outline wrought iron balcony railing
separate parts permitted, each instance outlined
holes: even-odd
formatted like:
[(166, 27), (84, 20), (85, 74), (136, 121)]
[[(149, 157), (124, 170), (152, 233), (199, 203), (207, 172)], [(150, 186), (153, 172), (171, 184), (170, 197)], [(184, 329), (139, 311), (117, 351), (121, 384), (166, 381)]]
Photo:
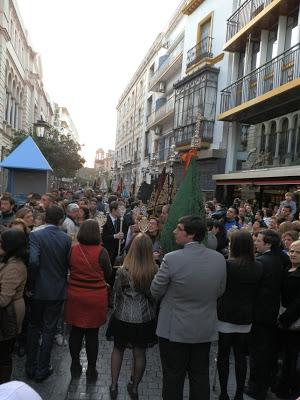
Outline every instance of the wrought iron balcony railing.
[(152, 113), (149, 116), (147, 120), (147, 127), (149, 128), (155, 124), (157, 122), (161, 120), (166, 116), (174, 112), (175, 96), (173, 96), (160, 107)]
[(227, 21), (227, 30), (226, 41), (228, 41), (245, 26), (264, 9), (274, 0), (245, 0), (241, 5), (235, 12)]
[(221, 91), (221, 108), (220, 112), (223, 113), (233, 108), (253, 99), (300, 77), (300, 43), (299, 43), (283, 53), (260, 67), (254, 70), (231, 85)]
[[(176, 146), (181, 146), (190, 144), (195, 131), (196, 123), (189, 125), (182, 128), (177, 128), (175, 131), (175, 142)], [(206, 120), (201, 122), (200, 128), (199, 135), (203, 142), (209, 143), (213, 143), (214, 121), (208, 121)]]
[(211, 58), (213, 57), (212, 48), (212, 37), (208, 36), (187, 52), (187, 68), (189, 68), (202, 60), (206, 58)]
[(161, 66), (156, 70), (151, 78), (150, 77), (149, 84), (149, 88), (153, 87), (156, 83), (165, 73), (175, 60), (178, 57), (182, 54), (183, 50), (183, 41), (181, 41), (178, 45)]

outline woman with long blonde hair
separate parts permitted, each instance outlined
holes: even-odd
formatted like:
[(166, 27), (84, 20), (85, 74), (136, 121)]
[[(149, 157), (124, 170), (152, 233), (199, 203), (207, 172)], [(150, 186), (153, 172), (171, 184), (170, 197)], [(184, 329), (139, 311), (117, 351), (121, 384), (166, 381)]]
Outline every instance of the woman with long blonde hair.
[(131, 381), (127, 384), (127, 389), (131, 399), (138, 399), (138, 386), (143, 376), (146, 364), (146, 348), (156, 343), (155, 329), (156, 309), (156, 304), (150, 293), (150, 286), (154, 276), (157, 271), (157, 266), (154, 260), (152, 249), (152, 243), (147, 234), (139, 233), (133, 240), (128, 253), (124, 260), (123, 266), (118, 269), (114, 286), (113, 296), (114, 300), (114, 309), (106, 335), (108, 339), (114, 339), (114, 345), (111, 358), (111, 380), (110, 393), (111, 399), (116, 399), (118, 394), (118, 380), (124, 354), (124, 350), (128, 347), (132, 349), (133, 355), (133, 364)]

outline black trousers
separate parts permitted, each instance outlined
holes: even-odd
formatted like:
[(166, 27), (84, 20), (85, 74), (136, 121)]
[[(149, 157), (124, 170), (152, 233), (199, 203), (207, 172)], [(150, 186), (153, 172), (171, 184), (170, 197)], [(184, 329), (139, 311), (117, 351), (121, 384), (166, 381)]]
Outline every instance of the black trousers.
[(83, 338), (85, 337), (85, 343), (88, 362), (88, 367), (95, 367), (97, 359), (98, 353), (98, 349), (99, 341), (98, 336), (99, 328), (80, 328), (72, 325), (69, 341), (69, 346), (72, 362), (79, 363), (80, 351), (81, 351)]
[(235, 366), (236, 388), (236, 397), (242, 398), (246, 377), (247, 369), (247, 361), (246, 357), (247, 353), (247, 347), (248, 333), (223, 333), (219, 332), (218, 353), (218, 362), (217, 360), (218, 373), (220, 382), (221, 394), (226, 395), (227, 393), (227, 386), (229, 374), (230, 359), (230, 354), (231, 348), (233, 348), (234, 354)]
[(163, 338), (159, 338), (159, 347), (163, 373), (163, 391), (162, 396), (164, 400), (183, 400), (183, 394), (184, 384), (186, 373), (188, 373), (190, 388), (189, 400), (210, 400), (209, 365), (210, 342), (194, 344), (173, 342)]
[(286, 330), (281, 332), (281, 336), (283, 347), (283, 356), (282, 375), (280, 378), (278, 386), (279, 393), (286, 395), (290, 394), (296, 398), (296, 397), (300, 396), (300, 365), (297, 364), (300, 360), (300, 332)]
[[(28, 331), (27, 338), (27, 351), (26, 372), (39, 378), (45, 376), (49, 371), (51, 352), (53, 344), (53, 340), (56, 330), (58, 319), (60, 315), (63, 304), (62, 300), (50, 301), (32, 299), (30, 302), (30, 310)], [(39, 352), (39, 342), (40, 336), (42, 341)]]
[(0, 367), (3, 366), (11, 366), (12, 364), (12, 356), (16, 339), (17, 338), (11, 338), (13, 339), (3, 340), (5, 341), (0, 341)]
[(255, 324), (253, 324), (250, 334), (249, 348), (250, 358), (250, 374), (249, 387), (256, 392), (260, 393), (267, 392), (268, 388), (274, 383), (277, 373), (277, 366), (279, 351), (279, 341), (278, 330), (276, 326), (266, 326)]

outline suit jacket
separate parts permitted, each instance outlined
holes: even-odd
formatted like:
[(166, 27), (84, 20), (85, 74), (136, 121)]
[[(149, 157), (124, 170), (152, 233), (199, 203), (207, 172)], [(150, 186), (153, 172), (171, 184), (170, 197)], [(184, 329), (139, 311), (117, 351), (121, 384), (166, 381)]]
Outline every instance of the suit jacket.
[(254, 310), (254, 318), (253, 322), (260, 325), (271, 326), (277, 325), (277, 318), (279, 313), (281, 289), (283, 278), (283, 270), (284, 272), (282, 252), (280, 250), (276, 251), (269, 251), (255, 258), (262, 264), (263, 273), (258, 295), (256, 298)]
[(119, 244), (119, 240), (114, 238), (114, 234), (119, 233), (120, 231), (120, 219), (117, 219), (117, 225), (115, 229), (115, 227), (110, 216), (111, 215), (107, 215), (107, 220), (104, 226), (103, 225), (102, 238), (103, 244), (107, 251), (108, 251), (110, 259), (112, 266), (114, 265), (116, 257), (117, 257)]
[(157, 299), (162, 299), (161, 302), (157, 328), (157, 335), (175, 342), (188, 343), (199, 343), (210, 342), (217, 339), (217, 299), (223, 294), (226, 284), (226, 263), (224, 257), (220, 254), (213, 250), (207, 249), (204, 245), (197, 242), (193, 242), (184, 246), (182, 250), (174, 251), (165, 255), (160, 268), (155, 277), (151, 285), (151, 292), (153, 297)]
[(71, 238), (64, 232), (60, 230), (57, 226), (51, 225), (47, 225), (42, 229), (31, 232), (29, 238), (30, 249), (29, 266), (28, 270), (29, 276), (29, 288), (33, 293), (33, 298), (41, 300), (64, 300), (66, 297), (66, 291), (68, 268), (68, 259), (71, 247)]

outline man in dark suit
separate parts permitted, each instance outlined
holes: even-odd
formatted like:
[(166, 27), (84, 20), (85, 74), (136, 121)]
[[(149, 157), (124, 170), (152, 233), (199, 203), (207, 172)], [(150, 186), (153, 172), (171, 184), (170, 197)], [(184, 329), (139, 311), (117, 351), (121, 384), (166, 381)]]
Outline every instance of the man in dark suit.
[(163, 373), (163, 392), (162, 396), (164, 400), (181, 400), (183, 396), (183, 390), (186, 373), (188, 373), (190, 384), (189, 400), (209, 400), (210, 396), (209, 373), (209, 355), (211, 342), (217, 340), (217, 299), (223, 294), (226, 284), (226, 265), (224, 257), (215, 251), (208, 249), (202, 242), (206, 233), (206, 223), (198, 216), (187, 216), (180, 219), (174, 232), (176, 243), (183, 246), (183, 249), (171, 252), (165, 255), (161, 265), (151, 284), (151, 295), (161, 302), (156, 333), (159, 338), (159, 344)]
[(252, 327), (250, 335), (250, 377), (245, 393), (250, 396), (258, 400), (265, 400), (268, 389), (272, 384), (272, 375), (276, 374), (278, 341), (277, 320), (279, 312), (280, 302), (281, 287), (283, 276), (284, 255), (280, 249), (280, 237), (278, 233), (272, 230), (266, 230), (259, 233), (255, 243), (256, 249), (259, 255), (255, 259), (261, 263), (263, 269), (263, 273), (261, 283), (254, 307), (254, 315)]
[(120, 229), (120, 216), (121, 216), (119, 207), (119, 203), (116, 201), (112, 201), (109, 205), (109, 214), (107, 217), (107, 221), (103, 227), (102, 238), (103, 244), (108, 252), (110, 257), (111, 265), (114, 265), (116, 258), (118, 254), (119, 244), (119, 240), (123, 241), (124, 237), (123, 229)]
[[(34, 379), (38, 382), (42, 381), (52, 374), (53, 370), (50, 364), (51, 352), (58, 319), (66, 296), (66, 292), (68, 268), (68, 258), (71, 247), (71, 240), (69, 236), (58, 228), (64, 217), (63, 209), (55, 205), (47, 207), (45, 221), (46, 223), (43, 228), (32, 232), (29, 237), (30, 247), (30, 255), (28, 273), (28, 281), (29, 289), (32, 294), (30, 306), (30, 312), (27, 343), (28, 343), (26, 366), (26, 371), (28, 378)], [(42, 341), (40, 348), (39, 355), (38, 353), (40, 334)]]

